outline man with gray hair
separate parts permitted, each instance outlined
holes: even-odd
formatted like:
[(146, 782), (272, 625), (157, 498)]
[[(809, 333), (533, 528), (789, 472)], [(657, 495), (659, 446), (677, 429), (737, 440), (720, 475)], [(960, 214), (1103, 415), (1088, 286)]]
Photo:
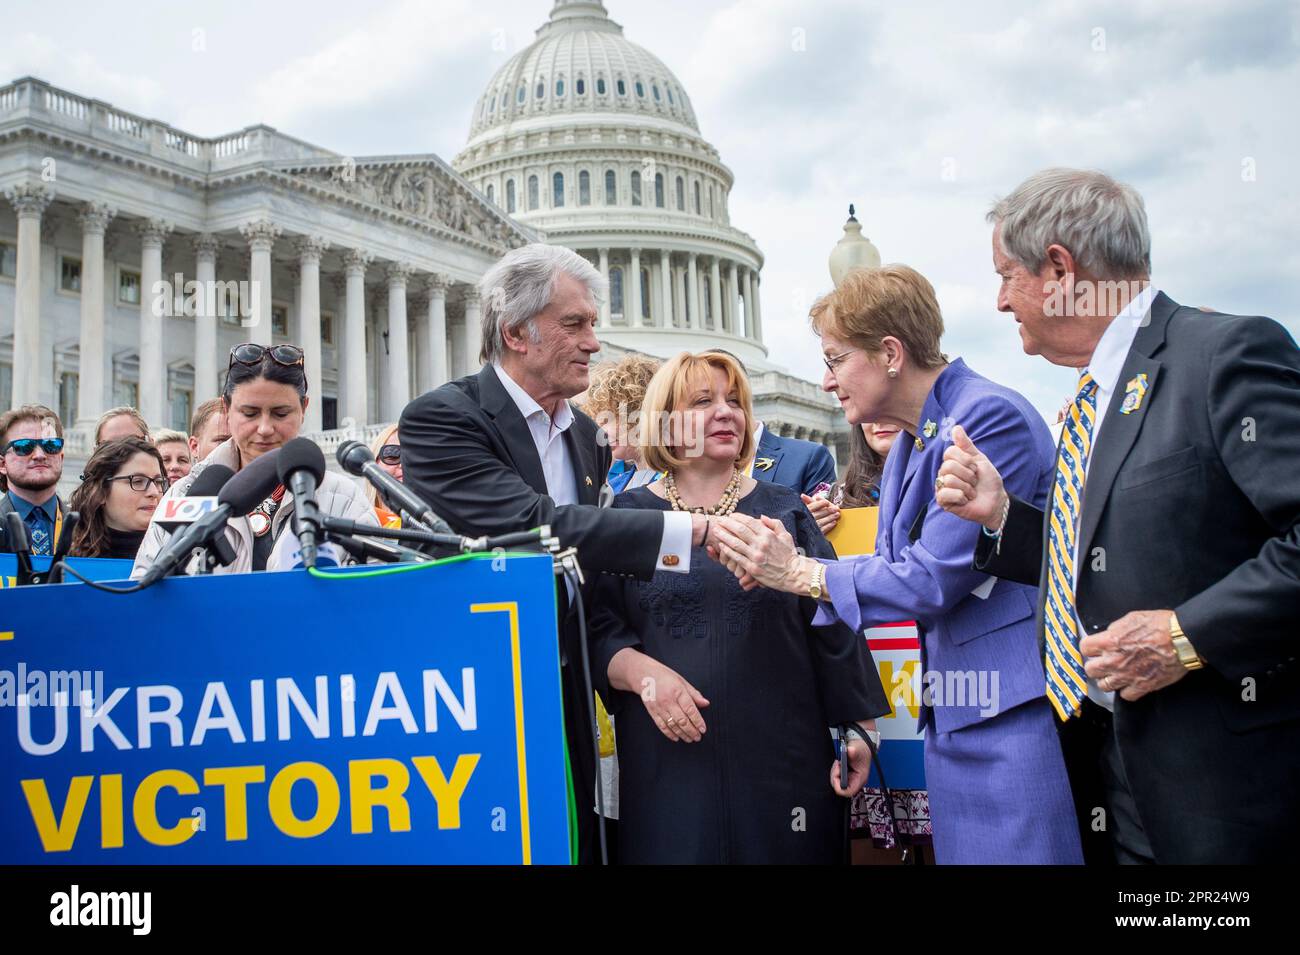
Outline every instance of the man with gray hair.
[(1218, 863), (1291, 860), (1300, 850), (1300, 816), (1294, 809), (1300, 786), (1300, 667), (1296, 663), (1300, 622), (1300, 350), (1285, 328), (1268, 318), (1227, 315), (1178, 305), (1150, 281), (1150, 238), (1143, 201), (1134, 189), (1098, 172), (1051, 168), (1028, 179), (990, 211), (994, 266), (1002, 281), (997, 308), (1014, 314), (1025, 351), (1081, 372), (1059, 444), (1054, 488), (1045, 513), (1005, 492), (999, 474), (958, 426), (936, 482), (936, 498), (947, 510), (985, 525), (974, 558), (978, 570), (1040, 586), (1038, 613), (1048, 695), (1057, 712), (1088, 861)]
[[(480, 290), (484, 304), (480, 371), (447, 384), (410, 402), (399, 422), (405, 483), (461, 535), (496, 535), (549, 525), (563, 546), (575, 546), (591, 587), (599, 571), (650, 579), (657, 568), (682, 573), (689, 572), (692, 547), (702, 545), (708, 521), (701, 515), (633, 509), (615, 510), (596, 506), (611, 463), (611, 452), (598, 427), (567, 400), (587, 388), (589, 358), (601, 348), (594, 331), (605, 284), (599, 272), (575, 252), (558, 246), (532, 244), (510, 251), (481, 279)], [(565, 721), (579, 799), (580, 854), (585, 861), (595, 861), (595, 818), (592, 808), (596, 761), (589, 717), (593, 702), (583, 687), (576, 602), (585, 596), (559, 589)]]

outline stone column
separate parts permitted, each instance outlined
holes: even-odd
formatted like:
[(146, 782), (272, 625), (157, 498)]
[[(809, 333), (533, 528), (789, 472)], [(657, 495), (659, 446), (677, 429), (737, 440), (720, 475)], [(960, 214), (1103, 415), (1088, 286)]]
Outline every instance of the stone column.
[[(630, 258), (630, 273), (628, 287), (630, 291), (631, 313), (628, 323), (629, 327), (642, 327), (644, 321), (642, 311), (642, 291), (640, 257), (640, 249), (634, 247), (629, 250)], [(625, 317), (628, 313), (628, 300), (625, 294)]]
[(673, 295), (672, 274), (670, 254), (668, 251), (660, 251), (660, 269), (662, 308), (660, 318), (660, 327), (669, 328), (673, 327)]
[(753, 338), (759, 342), (762, 338), (760, 281), (760, 276), (758, 270), (751, 270), (749, 279), (753, 309), (753, 321), (752, 326)]
[(269, 346), (273, 340), (272, 317), (272, 261), (271, 252), (275, 240), (281, 233), (280, 227), (265, 219), (247, 223), (240, 227), (240, 231), (250, 245), (250, 281), (255, 314), (251, 316), (250, 341)]
[(722, 306), (720, 266), (718, 257), (714, 256), (711, 261), (710, 270), (710, 305), (713, 321), (713, 329), (720, 332), (726, 332), (727, 326), (722, 311)]
[(203, 233), (193, 239), (196, 260), (195, 279), (198, 286), (197, 305), (195, 320), (195, 393), (194, 402), (195, 406), (216, 396), (220, 387), (217, 348), (217, 305), (215, 288), (217, 256), (222, 243), (213, 234)]
[(475, 374), (481, 368), (483, 363), (480, 357), (482, 337), (481, 298), (477, 287), (472, 285), (467, 287), (464, 300), (465, 310), (465, 350), (467, 374)]
[(346, 281), (346, 313), (343, 340), (339, 352), (342, 357), (340, 363), (340, 423), (349, 418), (356, 427), (363, 427), (368, 423), (365, 334), (365, 270), (372, 256), (359, 250), (351, 249), (344, 253)]
[(18, 184), (4, 193), (17, 215), (17, 256), (14, 298), (13, 387), (10, 407), (40, 402), (42, 398), (41, 371), (45, 365), (40, 344), (40, 288), (41, 216), (54, 197), (41, 184)]
[(671, 270), (672, 276), (673, 310), (675, 319), (679, 320), (681, 327), (689, 327), (686, 299), (683, 294), (682, 279), (683, 268), (674, 265)]
[(318, 235), (300, 238), (297, 243), (299, 276), (298, 299), (298, 327), (299, 343), (303, 349), (309, 399), (303, 429), (310, 434), (323, 429), (323, 382), (320, 305), (320, 261), (322, 253), (329, 247), (329, 242)]
[[(600, 307), (599, 316), (599, 327), (607, 327), (611, 326), (612, 300), (612, 294), (607, 292), (604, 300)], [(601, 248), (598, 250), (599, 256), (599, 269), (608, 290), (610, 277), (609, 266), (609, 248)]]
[(744, 306), (745, 337), (754, 338), (753, 305), (753, 292), (750, 269), (746, 266), (740, 274), (741, 290)]
[(428, 279), (428, 313), (424, 324), (430, 345), (425, 355), (426, 361), (427, 389), (436, 389), (449, 379), (449, 345), (447, 333), (446, 306), (447, 292), (450, 282), (446, 276), (435, 274)]
[(408, 350), (407, 285), (414, 268), (409, 264), (398, 262), (390, 265), (386, 272), (388, 290), (387, 321), (389, 358), (387, 379), (388, 415), (395, 422), (411, 398), (410, 366)]
[(79, 215), (83, 233), (79, 359), (77, 426), (84, 429), (93, 427), (99, 415), (109, 406), (106, 373), (104, 281), (104, 236), (109, 222), (115, 214), (114, 209), (102, 203), (90, 202), (84, 206)]
[(733, 260), (728, 262), (728, 281), (726, 307), (728, 322), (728, 329), (738, 337), (744, 337), (744, 329), (738, 305), (738, 295), (739, 289), (738, 282), (737, 263)]
[(156, 288), (162, 281), (162, 250), (164, 241), (172, 229), (172, 225), (156, 218), (141, 222), (137, 228), (142, 243), (140, 322), (138, 355), (139, 363), (139, 411), (151, 428), (169, 426), (170, 421), (167, 413), (167, 373), (163, 352), (163, 303), (155, 300), (159, 297)]
[(703, 318), (700, 307), (699, 282), (699, 276), (697, 266), (697, 253), (691, 252), (688, 257), (687, 275), (689, 312), (690, 312), (690, 327), (695, 330), (704, 328)]

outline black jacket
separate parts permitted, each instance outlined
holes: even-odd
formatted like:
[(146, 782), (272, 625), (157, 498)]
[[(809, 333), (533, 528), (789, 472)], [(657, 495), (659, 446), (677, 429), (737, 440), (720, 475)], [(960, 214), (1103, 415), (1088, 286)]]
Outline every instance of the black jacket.
[[(1082, 509), (1076, 606), (1086, 633), (1099, 632), (1130, 611), (1172, 609), (1206, 667), (1133, 703), (1116, 697), (1114, 727), (1124, 768), (1157, 862), (1185, 863), (1290, 860), (1300, 851), (1300, 663), (1300, 350), (1284, 327), (1267, 318), (1232, 316), (1182, 307), (1160, 293), (1128, 354), (1089, 464)], [(1038, 626), (1041, 640), (1046, 589), (1045, 513), (1025, 502), (1013, 500), (999, 555), (982, 534), (974, 566), (996, 576), (1039, 585)], [(1122, 414), (1123, 387), (1141, 372), (1148, 376), (1148, 392), (1135, 412)]]

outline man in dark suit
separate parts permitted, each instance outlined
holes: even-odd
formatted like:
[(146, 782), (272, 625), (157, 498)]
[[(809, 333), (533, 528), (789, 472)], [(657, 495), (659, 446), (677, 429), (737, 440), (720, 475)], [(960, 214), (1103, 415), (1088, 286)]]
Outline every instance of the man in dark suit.
[(766, 481), (789, 487), (803, 494), (812, 495), (820, 484), (833, 485), (836, 479), (836, 470), (833, 457), (825, 446), (810, 441), (777, 435), (761, 424), (752, 476), (757, 480)]
[[(610, 572), (649, 580), (657, 568), (684, 573), (689, 571), (692, 547), (703, 543), (707, 521), (700, 515), (639, 510), (614, 510), (596, 507), (612, 458), (604, 432), (566, 400), (587, 388), (589, 357), (600, 349), (594, 330), (604, 283), (599, 273), (582, 256), (558, 246), (531, 244), (508, 253), (479, 283), (483, 301), (482, 371), (447, 384), (410, 402), (399, 420), (404, 481), (459, 533), (471, 536), (503, 534), (549, 524), (563, 547), (575, 546), (590, 591), (597, 573)], [(580, 854), (585, 862), (598, 859), (593, 807), (596, 765), (590, 723), (593, 701), (584, 688), (576, 601), (584, 597), (559, 587), (563, 703), (578, 804)]]
[(1004, 493), (998, 473), (958, 427), (935, 487), (939, 504), (984, 526), (974, 566), (1006, 579), (1039, 583), (1038, 620), (1052, 700), (1062, 718), (1062, 738), (1089, 860), (1109, 849), (1120, 862), (1219, 863), (1293, 859), (1300, 850), (1300, 745), (1300, 620), (1300, 351), (1285, 328), (1268, 318), (1233, 316), (1181, 306), (1149, 284), (1150, 243), (1144, 207), (1136, 191), (1099, 173), (1052, 169), (1034, 176), (994, 207), (994, 261), (1002, 280), (998, 309), (1015, 313), (1026, 352), (1081, 371), (1079, 392), (1069, 408), (1058, 452), (1056, 486), (1045, 512)]

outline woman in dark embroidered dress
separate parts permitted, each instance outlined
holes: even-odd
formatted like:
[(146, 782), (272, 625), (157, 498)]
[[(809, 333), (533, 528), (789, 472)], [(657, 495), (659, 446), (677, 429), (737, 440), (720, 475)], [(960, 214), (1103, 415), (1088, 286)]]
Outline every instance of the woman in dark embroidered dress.
[[(693, 552), (690, 575), (657, 572), (649, 582), (606, 576), (600, 581), (592, 623), (594, 674), (617, 719), (620, 768), (620, 861), (638, 863), (839, 862), (844, 855), (845, 803), (840, 797), (830, 726), (855, 720), (869, 730), (889, 708), (865, 641), (845, 626), (812, 627), (813, 601), (762, 588), (748, 592), (700, 547)], [(651, 381), (642, 410), (643, 455), (648, 466), (666, 472), (663, 481), (619, 494), (613, 506), (697, 511), (720, 516), (733, 511), (780, 522), (809, 554), (833, 560), (833, 553), (795, 490), (746, 478), (743, 472), (754, 452), (750, 389), (741, 366), (727, 354), (682, 354), (665, 365)], [(866, 767), (856, 766), (849, 790), (860, 789)]]

